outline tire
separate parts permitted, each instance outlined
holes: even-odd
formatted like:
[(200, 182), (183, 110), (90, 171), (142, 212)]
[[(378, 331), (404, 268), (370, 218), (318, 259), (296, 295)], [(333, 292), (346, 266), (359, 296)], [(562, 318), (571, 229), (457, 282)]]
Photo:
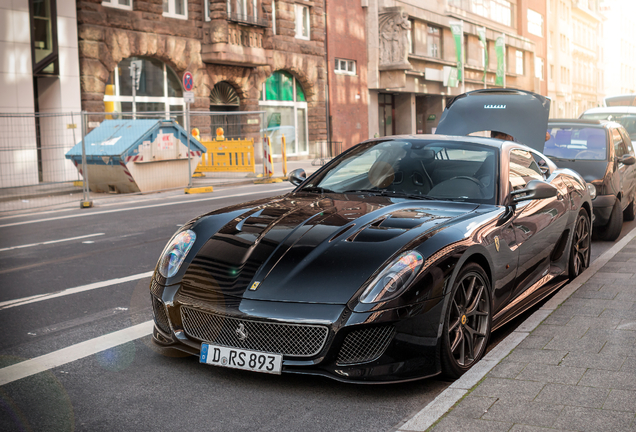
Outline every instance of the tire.
[(620, 201), (616, 198), (611, 214), (610, 219), (607, 225), (603, 227), (598, 227), (598, 235), (599, 239), (609, 241), (613, 241), (617, 239), (621, 233), (623, 220), (623, 212), (621, 208)]
[(461, 269), (450, 293), (449, 303), (444, 318), (442, 341), (441, 358), (442, 373), (448, 378), (454, 379), (459, 377), (473, 366), (484, 355), (490, 335), (492, 318), (491, 314), (492, 306), (490, 285), (488, 277), (482, 268), (473, 262)]
[(568, 264), (568, 269), (569, 279), (572, 280), (584, 271), (589, 265), (590, 261), (591, 239), (591, 229), (589, 217), (587, 213), (584, 209), (580, 209), (575, 226)]
[(636, 204), (636, 200), (632, 199), (628, 206), (623, 212), (623, 220), (628, 221), (632, 221), (635, 219), (636, 215), (636, 210), (635, 208)]

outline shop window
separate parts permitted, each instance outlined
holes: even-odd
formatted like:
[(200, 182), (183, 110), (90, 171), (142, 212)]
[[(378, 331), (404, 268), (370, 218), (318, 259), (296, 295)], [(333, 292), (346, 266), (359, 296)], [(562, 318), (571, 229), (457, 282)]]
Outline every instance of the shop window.
[(133, 8), (132, 4), (132, 0), (102, 0), (102, 5), (104, 6), (122, 9), (127, 10), (132, 10)]
[(302, 87), (295, 77), (286, 71), (275, 71), (266, 81), (263, 85), (259, 106), (266, 113), (265, 122), (262, 132), (270, 138), (273, 149), (273, 154), (280, 155), (282, 151), (281, 145), (283, 136), (285, 135), (287, 155), (308, 154), (307, 102)]
[(174, 18), (183, 19), (187, 19), (187, 0), (163, 0), (163, 16)]
[(307, 40), (311, 39), (310, 38), (310, 12), (308, 6), (296, 4), (295, 8), (296, 38)]
[(335, 58), (335, 72), (341, 74), (356, 75), (356, 61), (350, 60), (341, 59)]
[[(180, 80), (173, 70), (161, 61), (147, 57), (131, 57), (121, 61), (110, 75), (104, 98), (107, 112), (113, 112), (134, 113), (138, 118), (147, 117), (155, 118), (160, 117), (170, 118), (170, 112), (179, 112), (173, 115), (179, 123), (183, 125), (181, 113), (185, 108)], [(135, 89), (137, 93), (133, 99), (133, 78), (130, 73), (133, 62), (138, 74), (138, 78)], [(151, 115), (142, 113), (154, 112), (159, 113)]]

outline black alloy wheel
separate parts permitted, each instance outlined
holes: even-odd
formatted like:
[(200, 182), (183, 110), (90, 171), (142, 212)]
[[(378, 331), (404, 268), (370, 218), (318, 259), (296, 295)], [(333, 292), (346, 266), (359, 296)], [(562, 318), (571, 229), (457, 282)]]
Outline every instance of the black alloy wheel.
[(612, 241), (616, 240), (620, 235), (622, 229), (623, 219), (623, 213), (620, 201), (617, 197), (613, 206), (611, 214), (610, 219), (606, 226), (598, 227), (598, 236), (601, 240)]
[(474, 263), (470, 263), (461, 270), (450, 293), (449, 304), (445, 316), (441, 358), (442, 370), (445, 375), (450, 378), (457, 378), (469, 369), (483, 356), (490, 336), (491, 326), (491, 295), (488, 277), (480, 266)]
[(584, 209), (580, 209), (573, 234), (572, 243), (568, 265), (569, 275), (569, 279), (572, 280), (584, 271), (588, 267), (590, 262), (591, 242), (590, 221), (587, 213)]
[(636, 215), (636, 207), (635, 209), (636, 203), (636, 199), (632, 199), (628, 206), (623, 212), (623, 220), (628, 221), (632, 221), (635, 219)]

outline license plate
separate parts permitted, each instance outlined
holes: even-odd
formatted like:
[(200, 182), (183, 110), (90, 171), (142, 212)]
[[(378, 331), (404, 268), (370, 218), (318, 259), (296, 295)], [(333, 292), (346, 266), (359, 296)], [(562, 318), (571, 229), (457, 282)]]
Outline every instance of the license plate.
[(282, 364), (282, 355), (278, 354), (247, 350), (207, 344), (202, 342), (200, 356), (200, 363), (237, 369), (266, 373), (277, 374), (281, 374)]

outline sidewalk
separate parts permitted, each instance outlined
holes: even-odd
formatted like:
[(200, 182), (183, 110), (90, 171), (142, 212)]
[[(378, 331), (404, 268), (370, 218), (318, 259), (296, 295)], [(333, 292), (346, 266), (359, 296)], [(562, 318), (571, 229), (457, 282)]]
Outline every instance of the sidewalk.
[(591, 267), (560, 291), (469, 371), (411, 419), (400, 426), (399, 431), (511, 431), (515, 432), (564, 431), (636, 431), (636, 277), (636, 230), (633, 230), (593, 263)]

